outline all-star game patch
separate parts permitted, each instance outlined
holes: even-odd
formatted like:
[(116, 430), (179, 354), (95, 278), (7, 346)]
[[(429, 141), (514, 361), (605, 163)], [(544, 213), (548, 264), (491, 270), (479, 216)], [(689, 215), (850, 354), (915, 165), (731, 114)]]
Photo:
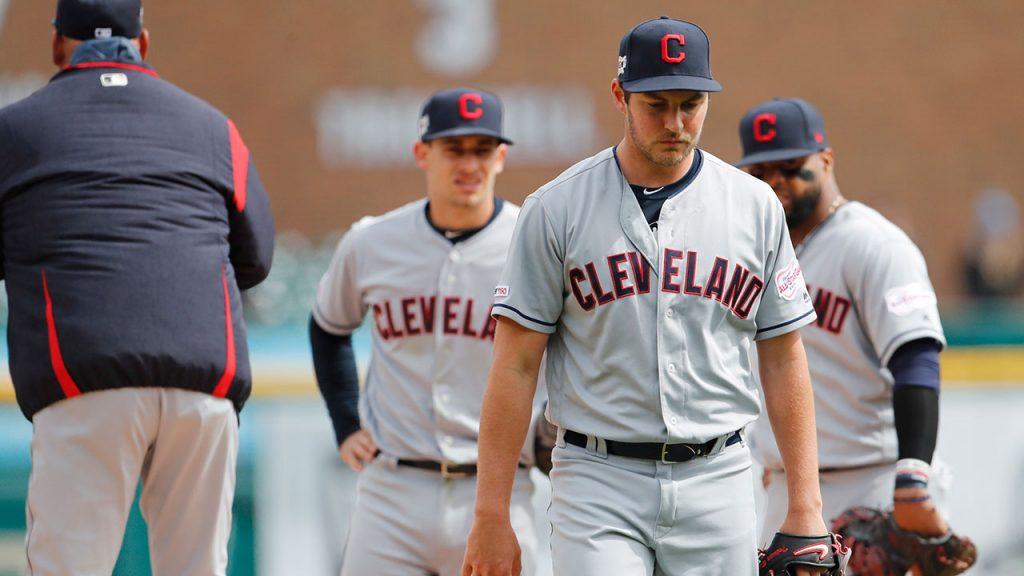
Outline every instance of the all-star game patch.
[(936, 305), (937, 300), (933, 290), (917, 282), (893, 288), (887, 291), (885, 297), (886, 305), (889, 312), (898, 316), (905, 316), (915, 311)]
[(776, 274), (775, 280), (776, 288), (780, 297), (788, 301), (793, 301), (801, 290), (806, 292), (801, 269), (797, 260), (794, 259)]

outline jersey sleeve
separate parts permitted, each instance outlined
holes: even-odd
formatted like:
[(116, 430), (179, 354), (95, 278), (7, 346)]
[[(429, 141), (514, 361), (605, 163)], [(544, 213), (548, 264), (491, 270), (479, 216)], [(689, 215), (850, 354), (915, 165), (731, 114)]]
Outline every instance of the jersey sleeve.
[(845, 280), (856, 304), (857, 310), (868, 337), (883, 366), (888, 364), (894, 352), (905, 343), (922, 338), (932, 338), (944, 347), (945, 339), (940, 320), (935, 293), (929, 278), (925, 259), (918, 249), (907, 237), (892, 236), (863, 244), (855, 257), (858, 265), (847, 268)]
[(221, 152), (230, 165), (230, 175), (227, 179), (231, 194), (228, 203), (230, 259), (240, 289), (249, 289), (263, 281), (269, 274), (272, 262), (275, 237), (275, 228), (268, 197), (250, 153), (232, 120), (227, 120), (227, 127), (229, 147)]
[(0, 115), (0, 202), (4, 199), (8, 192), (8, 183), (9, 175), (13, 170), (14, 155), (9, 147), (14, 139), (13, 135), (8, 127), (3, 115)]
[(794, 331), (814, 321), (816, 316), (786, 225), (781, 204), (773, 202), (770, 214), (771, 224), (765, 228), (771, 232), (767, 240), (772, 249), (767, 260), (765, 285), (755, 319), (756, 329), (755, 341), (765, 340)]
[(526, 328), (549, 335), (554, 332), (564, 304), (564, 281), (563, 250), (557, 234), (539, 197), (530, 195), (524, 203), (517, 221), (506, 263), (499, 285), (495, 287), (494, 316), (506, 316)]
[[(16, 146), (17, 144), (13, 142), (13, 135), (8, 127), (3, 115), (0, 115), (0, 216), (2, 216), (2, 205), (5, 198), (9, 191), (9, 181), (10, 175), (13, 170), (14, 155), (10, 146)], [(5, 264), (4, 248), (2, 240), (2, 233), (0, 233), (0, 280), (6, 279), (5, 270)]]
[(360, 326), (366, 313), (367, 307), (363, 300), (358, 280), (358, 265), (355, 247), (357, 230), (352, 229), (341, 239), (329, 266), (319, 283), (313, 310), (313, 318), (324, 331), (339, 336), (350, 334)]

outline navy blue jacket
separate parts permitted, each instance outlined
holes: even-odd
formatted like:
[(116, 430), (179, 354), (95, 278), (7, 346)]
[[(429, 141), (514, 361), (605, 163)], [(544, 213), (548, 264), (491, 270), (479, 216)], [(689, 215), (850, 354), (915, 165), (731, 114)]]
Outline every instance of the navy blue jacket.
[(251, 380), (240, 292), (261, 282), (269, 272), (273, 250), (274, 228), (267, 197), (248, 151), (233, 123), (211, 106), (163, 80), (137, 57), (102, 61), (102, 51), (78, 51), (73, 64), (35, 94), (0, 111), (0, 278), (5, 278), (9, 304), (8, 342), (11, 374), (20, 408), (29, 419), (38, 411), (61, 399), (96, 390), (126, 387), (176, 387), (227, 397), (239, 411), (250, 393)]

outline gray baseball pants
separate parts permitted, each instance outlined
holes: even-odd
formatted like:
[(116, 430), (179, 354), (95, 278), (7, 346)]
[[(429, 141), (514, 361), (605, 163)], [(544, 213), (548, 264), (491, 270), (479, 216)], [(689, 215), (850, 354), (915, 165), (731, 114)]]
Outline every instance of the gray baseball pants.
[(553, 530), (551, 540), (554, 574), (600, 576), (756, 576), (756, 523), (749, 449), (741, 441), (708, 456), (677, 464), (609, 455), (602, 449), (603, 441), (589, 441), (590, 449), (564, 443), (561, 432), (553, 455), (552, 500), (549, 515)]
[(125, 527), (138, 483), (142, 482), (140, 506), (148, 527), (153, 576), (225, 576), (235, 482), (239, 424), (232, 402), (208, 394), (169, 388), (125, 388), (86, 393), (51, 405), (33, 416), (32, 465), (26, 508), (28, 572), (29, 576), (111, 576), (122, 544)]
[[(460, 576), (467, 540), (472, 524), (476, 494), (476, 477), (468, 477), (447, 479), (437, 472), (395, 465), (393, 459), (379, 456), (359, 474), (356, 500), (343, 561), (342, 576), (425, 576), (429, 575)], [(518, 469), (511, 501), (511, 521), (522, 551), (523, 576), (531, 576), (536, 572), (538, 543), (531, 500), (534, 488), (528, 469)]]

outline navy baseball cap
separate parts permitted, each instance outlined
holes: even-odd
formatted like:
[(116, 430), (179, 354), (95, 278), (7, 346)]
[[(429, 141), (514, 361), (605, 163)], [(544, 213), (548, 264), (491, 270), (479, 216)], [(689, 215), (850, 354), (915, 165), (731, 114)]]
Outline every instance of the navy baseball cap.
[(739, 128), (743, 151), (743, 158), (735, 165), (742, 166), (765, 162), (781, 161), (810, 155), (829, 147), (822, 117), (814, 106), (799, 98), (777, 98), (760, 104), (749, 110), (741, 120)]
[(506, 144), (513, 143), (502, 134), (503, 110), (501, 102), (497, 96), (485, 91), (461, 88), (438, 91), (432, 95), (423, 106), (419, 122), (420, 139), (425, 142), (444, 137), (479, 135), (493, 137)]
[(58, 0), (56, 17), (53, 23), (58, 33), (63, 36), (82, 41), (116, 36), (133, 39), (141, 36), (143, 24), (143, 9), (141, 0)]
[(650, 92), (666, 90), (686, 90), (712, 92), (722, 91), (722, 86), (712, 78), (710, 66), (710, 45), (705, 31), (695, 24), (662, 16), (639, 24), (623, 37), (620, 43), (618, 63), (618, 79), (623, 89), (629, 92)]

